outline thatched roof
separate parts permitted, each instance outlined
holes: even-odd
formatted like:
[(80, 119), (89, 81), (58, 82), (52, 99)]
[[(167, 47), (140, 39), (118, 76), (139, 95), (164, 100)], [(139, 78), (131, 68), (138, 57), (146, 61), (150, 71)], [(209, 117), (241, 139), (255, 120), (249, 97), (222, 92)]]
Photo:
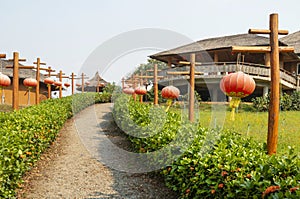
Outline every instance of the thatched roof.
[[(231, 49), (232, 46), (262, 46), (269, 45), (269, 38), (267, 37), (261, 36), (254, 34), (236, 34), (238, 35), (233, 35), (206, 39), (195, 42), (169, 50), (158, 53), (150, 56), (150, 58), (156, 59), (164, 62), (168, 62), (168, 58), (170, 57), (175, 58), (175, 62), (171, 62), (176, 64), (176, 61), (180, 61), (181, 59), (179, 55), (187, 54), (195, 52), (207, 52), (215, 50), (220, 50)], [(282, 42), (279, 42), (279, 45), (284, 46), (288, 46)]]
[(289, 45), (289, 46), (293, 46), (295, 49), (295, 53), (300, 54), (300, 31), (298, 31), (281, 38), (280, 41), (281, 41)]
[(107, 84), (107, 80), (106, 82), (103, 78), (101, 78), (98, 72), (96, 72), (95, 76), (92, 78), (88, 80), (89, 84), (88, 86), (91, 87), (97, 87), (98, 85), (99, 84), (103, 84), (101, 83), (106, 84)]
[[(13, 65), (13, 61), (3, 60), (0, 59), (0, 72), (2, 72), (4, 74), (10, 76), (8, 77), (13, 77), (13, 69), (11, 68), (6, 68), (7, 65)], [(36, 76), (36, 71), (32, 69), (19, 69), (19, 78), (23, 79), (31, 77), (31, 78), (35, 78)], [(40, 78), (40, 82), (43, 82), (46, 77), (41, 73)], [(20, 66), (22, 66), (21, 63)]]

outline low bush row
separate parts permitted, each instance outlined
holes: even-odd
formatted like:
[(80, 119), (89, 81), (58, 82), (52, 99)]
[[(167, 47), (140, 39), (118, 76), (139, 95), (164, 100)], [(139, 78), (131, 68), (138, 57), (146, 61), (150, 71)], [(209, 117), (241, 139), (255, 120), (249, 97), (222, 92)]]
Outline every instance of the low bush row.
[(29, 107), (16, 111), (8, 113), (0, 113), (0, 194), (0, 198), (15, 198), (15, 190), (19, 187), (22, 182), (22, 175), (32, 167), (39, 158), (42, 153), (51, 143), (55, 141), (55, 139), (66, 120), (86, 107), (96, 102), (103, 102), (109, 99), (108, 97), (100, 94), (95, 94), (88, 93), (86, 94), (79, 94), (59, 99), (52, 99), (41, 102), (39, 105)]
[[(280, 109), (283, 111), (300, 111), (300, 92), (298, 91), (294, 91), (294, 92), (290, 94), (284, 93), (281, 95), (280, 100)], [(255, 111), (268, 111), (270, 102), (270, 97), (268, 94), (267, 96), (259, 97), (257, 97), (252, 100), (253, 104), (253, 106), (255, 109)]]
[[(120, 96), (115, 102), (113, 112), (115, 121), (122, 130), (126, 133), (138, 152), (147, 153), (163, 148), (172, 143), (172, 149), (176, 150), (180, 153), (180, 157), (175, 161), (163, 168), (161, 172), (165, 177), (167, 186), (176, 191), (180, 194), (181, 198), (300, 198), (300, 157), (295, 154), (292, 148), (284, 155), (280, 156), (278, 155), (270, 156), (266, 154), (265, 145), (257, 142), (250, 138), (242, 137), (239, 133), (230, 131), (224, 131), (217, 129), (211, 130), (200, 127), (190, 123), (178, 112), (174, 112), (170, 111), (165, 113), (163, 109), (149, 104), (142, 104), (135, 102), (127, 96)], [(182, 147), (179, 142), (175, 145), (171, 142), (175, 139), (179, 140), (183, 143), (190, 143), (188, 147)], [(169, 157), (169, 152), (164, 155)], [(152, 162), (161, 161), (157, 159)]]

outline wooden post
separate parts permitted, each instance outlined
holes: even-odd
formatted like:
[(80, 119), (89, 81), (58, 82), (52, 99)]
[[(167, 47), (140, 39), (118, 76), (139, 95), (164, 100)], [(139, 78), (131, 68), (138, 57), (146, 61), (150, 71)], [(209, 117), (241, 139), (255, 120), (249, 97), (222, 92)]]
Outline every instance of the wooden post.
[(125, 78), (123, 76), (122, 81), (122, 89), (124, 89), (125, 83)]
[(271, 29), (270, 37), (271, 55), (270, 53), (271, 73), (271, 85), (269, 114), (268, 135), (267, 142), (268, 154), (275, 154), (277, 150), (278, 132), (279, 110), (280, 87), (280, 71), (279, 60), (278, 37), (278, 15), (276, 14), (271, 14), (270, 17), (270, 31)]
[(41, 63), (40, 58), (37, 58), (37, 61), (33, 63), (37, 65), (36, 68), (36, 78), (37, 82), (36, 91), (36, 97), (35, 101), (36, 99), (36, 104), (39, 104), (40, 100), (39, 101), (39, 96), (40, 80), (40, 65), (46, 65), (46, 63)]
[(82, 84), (82, 94), (84, 91), (84, 79), (89, 78), (84, 76), (86, 75), (83, 73), (81, 74)]
[(154, 91), (154, 105), (158, 105), (158, 78), (157, 73), (158, 69), (157, 68), (157, 64), (154, 64), (154, 80), (153, 85), (154, 89), (153, 87)]
[(271, 62), (270, 64), (271, 61), (270, 58), (271, 60), (270, 56), (270, 52), (266, 52), (268, 53), (265, 53), (265, 65), (269, 67), (271, 66)]
[[(268, 154), (271, 155), (275, 154), (277, 150), (278, 132), (279, 110), (280, 86), (280, 69), (279, 56), (279, 52), (293, 52), (295, 48), (291, 47), (279, 47), (278, 40), (278, 35), (284, 35), (288, 34), (288, 30), (278, 30), (278, 14), (270, 14), (270, 22), (269, 26), (270, 26), (268, 30), (252, 29), (249, 30), (249, 33), (256, 34), (270, 34), (270, 46), (248, 47), (232, 47), (232, 52), (245, 52), (266, 53), (270, 53), (270, 63), (271, 67), (270, 68), (271, 72), (270, 93), (270, 99), (268, 121), (268, 127), (267, 146)], [(268, 59), (266, 55), (266, 60)]]
[[(59, 80), (62, 84), (62, 75), (63, 75), (62, 70), (60, 70), (59, 75)], [(59, 87), (59, 98), (62, 98), (62, 85)]]
[(18, 52), (14, 52), (13, 55), (13, 59), (9, 59), (9, 61), (13, 61), (13, 65), (11, 66), (6, 66), (6, 68), (13, 68), (13, 90), (12, 97), (13, 99), (12, 106), (14, 110), (18, 110), (19, 108), (19, 69), (32, 69), (35, 67), (31, 66), (19, 66), (19, 62), (24, 61), (26, 61), (26, 59), (21, 59), (19, 58), (19, 54)]
[(75, 76), (74, 72), (72, 72), (71, 76), (72, 77), (68, 79), (71, 79), (72, 91), (72, 95), (74, 95), (75, 87), (75, 78), (76, 74)]
[(18, 110), (19, 108), (19, 54), (18, 52), (14, 52), (13, 55), (13, 108), (14, 110)]
[[(48, 73), (48, 77), (51, 77), (51, 72), (55, 72), (56, 71), (52, 69), (50, 65), (48, 68), (49, 69), (45, 69)], [(51, 85), (48, 85), (48, 99), (51, 99)]]
[(190, 68), (190, 75), (189, 73), (190, 79), (190, 88), (189, 105), (189, 120), (192, 122), (194, 122), (194, 100), (195, 84), (195, 53), (192, 53), (190, 56), (190, 63), (191, 61)]
[[(143, 85), (143, 79), (144, 78), (140, 77), (140, 87), (144, 86)], [(140, 103), (144, 102), (143, 101), (143, 95), (138, 96), (140, 97)], [(140, 76), (143, 76), (143, 73), (141, 72)]]

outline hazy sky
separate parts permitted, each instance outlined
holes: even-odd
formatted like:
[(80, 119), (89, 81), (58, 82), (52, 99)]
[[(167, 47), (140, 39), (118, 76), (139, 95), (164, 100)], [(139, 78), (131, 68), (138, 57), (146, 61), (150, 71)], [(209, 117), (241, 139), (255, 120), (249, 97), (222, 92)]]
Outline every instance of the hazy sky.
[[(184, 35), (194, 41), (206, 38), (233, 34), (246, 33), (249, 28), (268, 28), (269, 14), (276, 12), (279, 16), (279, 25), (281, 29), (288, 29), (290, 33), (300, 30), (299, 23), (299, 12), (300, 4), (299, 0), (250, 0), (246, 1), (236, 0), (188, 0), (184, 1), (174, 0), (98, 0), (25, 0), (0, 0), (0, 53), (6, 53), (9, 59), (14, 51), (20, 52), (21, 58), (26, 58), (30, 64), (38, 57), (57, 70), (61, 69), (67, 74), (74, 72), (84, 71), (83, 64), (95, 49), (107, 41), (119, 35), (129, 31), (147, 28), (166, 29)], [(120, 78), (146, 60), (148, 55), (158, 52), (157, 46), (153, 45), (154, 49), (141, 49), (123, 54), (109, 66), (109, 70), (103, 71), (103, 67), (94, 66), (95, 71), (86, 71), (87, 75), (92, 76), (98, 70), (103, 77), (109, 81), (119, 82)], [(146, 37), (151, 42), (151, 35)], [(112, 50), (119, 47), (115, 45)]]

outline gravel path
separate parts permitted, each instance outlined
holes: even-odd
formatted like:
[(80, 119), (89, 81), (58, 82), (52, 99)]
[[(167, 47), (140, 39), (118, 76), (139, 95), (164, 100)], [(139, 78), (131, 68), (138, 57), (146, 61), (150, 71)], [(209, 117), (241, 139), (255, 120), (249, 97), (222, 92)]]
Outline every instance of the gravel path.
[(98, 147), (99, 144), (104, 142), (108, 139), (116, 145), (126, 150), (130, 150), (130, 144), (120, 132), (113, 122), (111, 111), (112, 104), (97, 104), (84, 110), (72, 119), (66, 122), (57, 139), (49, 149), (42, 157), (35, 168), (24, 177), (25, 182), (22, 188), (18, 192), (18, 198), (100, 198), (126, 198), (130, 199), (141, 198), (145, 199), (150, 198), (168, 199), (177, 198), (176, 194), (165, 187), (162, 178), (156, 174), (152, 173), (128, 173), (112, 169), (106, 166), (101, 163), (101, 157), (115, 156), (115, 151), (106, 150), (102, 147)]

